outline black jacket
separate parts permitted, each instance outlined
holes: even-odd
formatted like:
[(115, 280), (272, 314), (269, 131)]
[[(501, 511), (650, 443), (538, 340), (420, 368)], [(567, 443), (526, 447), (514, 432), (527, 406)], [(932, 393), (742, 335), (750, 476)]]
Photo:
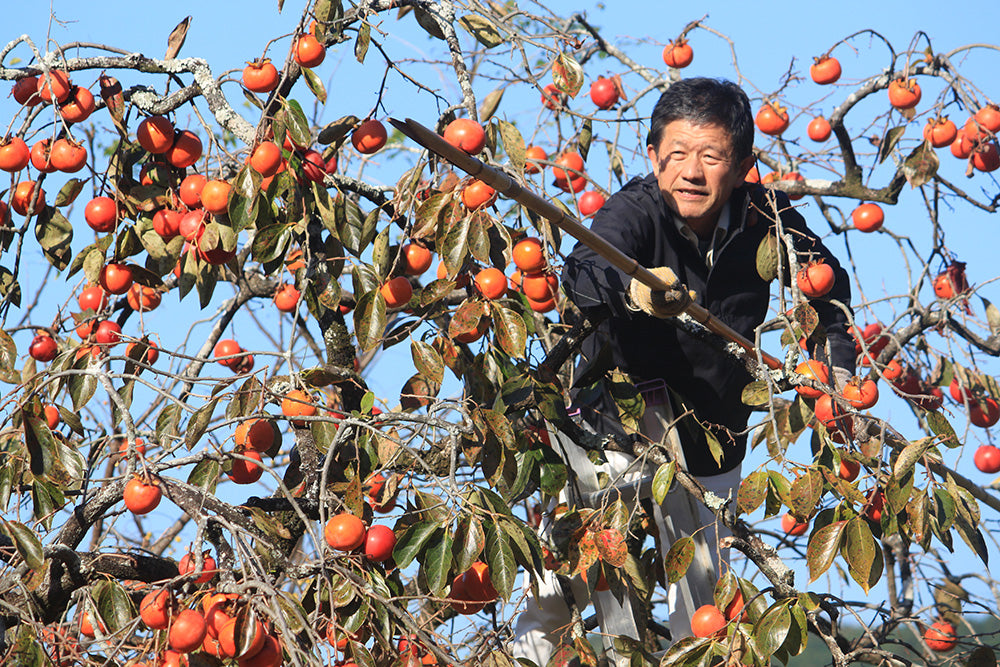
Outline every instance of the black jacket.
[[(736, 468), (745, 455), (749, 409), (741, 400), (741, 391), (752, 378), (739, 363), (663, 320), (627, 309), (625, 297), (630, 278), (587, 247), (578, 243), (565, 262), (562, 284), (568, 296), (583, 312), (610, 309), (610, 316), (583, 345), (584, 360), (592, 359), (604, 345), (609, 346), (616, 366), (630, 375), (634, 382), (662, 379), (702, 423), (689, 422), (681, 431), (687, 468), (696, 475), (713, 475)], [(709, 269), (695, 245), (681, 236), (653, 175), (635, 178), (606, 202), (594, 218), (592, 230), (645, 267), (671, 266), (681, 281), (698, 294), (695, 301), (752, 342), (756, 328), (767, 319), (771, 285), (759, 276), (756, 264), (758, 247), (775, 224), (764, 215), (746, 214), (753, 201), (762, 211), (769, 211), (763, 187), (751, 184), (737, 189), (730, 200), (731, 219), (727, 239), (716, 248), (713, 268)], [(824, 258), (835, 270), (836, 284), (825, 298), (812, 300), (830, 342), (833, 365), (854, 370), (854, 342), (848, 331), (848, 317), (828, 299), (850, 304), (850, 284), (845, 271), (779, 191), (778, 202), (784, 231), (793, 235), (801, 259), (807, 251)], [(604, 396), (581, 407), (585, 417), (602, 433), (621, 429), (607, 419), (616, 419), (616, 410)], [(707, 424), (723, 447), (723, 460), (718, 465), (709, 451), (704, 429)]]

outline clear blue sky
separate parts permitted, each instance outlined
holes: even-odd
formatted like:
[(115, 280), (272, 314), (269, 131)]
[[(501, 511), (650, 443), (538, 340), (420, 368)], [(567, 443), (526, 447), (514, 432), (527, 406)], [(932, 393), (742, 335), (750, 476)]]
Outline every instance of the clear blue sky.
[[(960, 7), (934, 2), (860, 2), (853, 0), (835, 3), (755, 3), (714, 1), (697, 3), (608, 2), (603, 4), (558, 1), (549, 4), (558, 11), (585, 10), (589, 18), (634, 58), (651, 67), (661, 68), (659, 49), (687, 23), (707, 14), (706, 25), (733, 39), (740, 69), (752, 98), (779, 88), (781, 76), (791, 67), (805, 75), (811, 59), (848, 34), (870, 27), (888, 38), (898, 51), (904, 51), (917, 30), (927, 30), (937, 51), (947, 51), (963, 44), (994, 42), (1000, 9), (996, 3), (978, 2)], [(182, 55), (206, 58), (217, 75), (259, 55), (268, 40), (295, 29), (299, 6), (288, 0), (283, 14), (277, 13), (277, 2), (136, 2), (108, 1), (89, 3), (61, 0), (50, 3), (57, 21), (50, 24), (49, 5), (22, 1), (7, 9), (2, 44), (25, 32), (41, 45), (47, 33), (57, 42), (87, 41), (162, 57), (169, 31), (186, 15), (194, 16)], [(373, 50), (365, 67), (358, 66), (348, 44), (333, 52), (318, 69), (332, 95), (322, 118), (325, 122), (349, 113), (364, 116), (373, 104), (383, 71)], [(941, 212), (949, 248), (969, 264), (969, 279), (977, 284), (995, 276), (996, 219), (963, 206)], [(850, 250), (863, 271), (861, 289), (869, 299), (899, 292), (905, 284), (895, 244), (885, 235), (863, 236), (848, 234)], [(862, 36), (837, 49), (847, 83), (869, 76), (891, 62), (879, 41)], [(729, 45), (716, 35), (697, 30), (691, 37), (696, 59), (685, 74), (734, 77)], [(385, 16), (386, 47), (393, 58), (420, 58), (438, 47), (408, 19), (397, 25), (394, 10)], [(899, 205), (887, 211), (887, 229), (912, 237), (925, 250), (930, 227), (918, 193), (906, 189)], [(384, 103), (387, 114), (414, 117), (432, 124), (436, 108), (429, 95), (416, 93), (397, 76), (390, 76)], [(987, 87), (980, 92), (1000, 99), (1000, 90), (994, 89), (999, 53), (978, 54), (957, 63), (973, 81)], [(949, 178), (976, 193), (980, 186), (995, 192), (995, 183), (986, 175), (967, 182), (946, 151), (940, 154)], [(399, 377), (376, 372), (372, 380), (380, 396), (392, 397), (409, 370)], [(439, 76), (429, 73), (428, 78), (450, 101), (458, 98), (456, 87), (443, 64)], [(791, 102), (801, 105), (814, 101), (817, 88), (804, 81), (791, 91)], [(892, 420), (909, 412), (899, 401), (884, 401), (877, 413)], [(987, 481), (971, 466), (971, 449), (983, 433), (976, 432), (960, 467), (976, 480)], [(385, 362), (409, 365), (407, 347), (399, 346)], [(42, 265), (35, 263), (25, 277), (27, 292), (40, 276)], [(276, 61), (281, 61), (290, 43), (286, 38), (271, 47)], [(391, 164), (377, 174), (389, 183), (399, 175)], [(988, 284), (982, 294), (1000, 303), (1000, 289)], [(13, 109), (8, 99), (0, 99), (0, 117), (9, 118)], [(844, 92), (835, 89), (832, 99), (818, 105), (826, 113)], [(840, 236), (829, 244), (843, 258), (847, 251)], [(803, 212), (821, 228), (814, 205), (808, 205)], [(799, 119), (789, 132), (804, 135), (806, 119)], [(237, 85), (227, 89), (236, 104), (243, 102)], [(294, 93), (305, 102), (310, 96), (301, 83)], [(512, 99), (500, 110), (525, 108)], [(496, 85), (484, 83), (477, 91), (481, 97)], [(512, 118), (520, 122), (533, 122), (535, 115)], [(609, 59), (608, 72), (622, 71)], [(628, 173), (637, 174), (644, 166), (632, 165)], [(804, 437), (796, 453), (805, 457)], [(889, 311), (883, 304), (878, 311), (884, 319)], [(956, 424), (964, 424), (961, 414), (955, 413)], [(824, 177), (806, 169), (806, 177)], [(169, 314), (153, 314), (149, 318), (169, 318)], [(971, 570), (979, 567), (962, 557)], [(606, 131), (598, 123), (594, 132)]]

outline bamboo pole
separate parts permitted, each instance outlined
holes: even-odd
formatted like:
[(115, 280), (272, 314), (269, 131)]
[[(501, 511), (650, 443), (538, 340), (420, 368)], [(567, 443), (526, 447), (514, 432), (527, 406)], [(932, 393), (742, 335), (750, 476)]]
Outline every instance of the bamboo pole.
[[(672, 287), (561, 209), (544, 198), (525, 188), (507, 174), (486, 164), (445, 141), (441, 136), (412, 119), (408, 118), (404, 121), (390, 118), (389, 122), (408, 137), (470, 175), (481, 180), (503, 195), (516, 201), (535, 213), (545, 218), (607, 260), (618, 269), (654, 290), (669, 291)], [(685, 309), (686, 313), (713, 333), (735, 344), (755, 356), (758, 352), (751, 342), (714, 316), (702, 306), (692, 303)], [(761, 358), (768, 367), (779, 370), (783, 364), (774, 357), (760, 350)]]

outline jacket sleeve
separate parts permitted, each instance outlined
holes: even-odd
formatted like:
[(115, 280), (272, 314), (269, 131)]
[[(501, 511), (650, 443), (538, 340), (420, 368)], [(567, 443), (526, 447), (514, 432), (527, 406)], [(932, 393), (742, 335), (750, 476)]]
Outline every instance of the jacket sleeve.
[[(565, 261), (562, 277), (563, 288), (568, 297), (584, 312), (607, 308), (617, 317), (629, 317), (631, 313), (626, 304), (626, 295), (631, 278), (616, 268), (606, 259), (579, 241)], [(613, 246), (646, 267), (650, 254), (650, 241), (653, 222), (650, 213), (637, 203), (626, 189), (609, 198), (595, 216), (591, 229)]]
[[(791, 207), (786, 195), (779, 192), (777, 202), (784, 231), (792, 237), (800, 263), (809, 259), (821, 259), (834, 270), (835, 282), (830, 292), (821, 298), (809, 298), (809, 303), (816, 311), (820, 322), (825, 330), (830, 349), (830, 366), (846, 369), (853, 374), (856, 368), (855, 342), (849, 330), (853, 312), (851, 308), (851, 290), (849, 276), (833, 254), (807, 225), (802, 215), (795, 209)], [(851, 313), (850, 317), (833, 301), (839, 302)], [(794, 275), (786, 278), (792, 280)]]

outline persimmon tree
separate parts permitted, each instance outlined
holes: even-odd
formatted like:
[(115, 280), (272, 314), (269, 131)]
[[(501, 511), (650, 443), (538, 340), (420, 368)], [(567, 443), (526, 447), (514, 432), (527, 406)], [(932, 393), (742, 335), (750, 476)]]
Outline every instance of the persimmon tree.
[[(942, 48), (921, 33), (903, 50), (872, 30), (846, 37), (815, 58), (774, 73), (775, 90), (742, 81), (758, 108), (757, 178), (792, 197), (853, 270), (860, 377), (834, 393), (821, 366), (808, 364), (801, 339), (825, 342), (810, 300), (824, 298), (806, 275), (811, 259), (777, 252), (792, 239), (773, 236), (758, 249), (758, 271), (774, 282), (773, 314), (754, 343), (785, 362), (779, 370), (703, 331), (723, 355), (738, 355), (756, 374), (743, 397), (759, 411), (740, 495), (725, 502), (709, 496), (657, 446), (586, 433), (568, 414), (572, 391), (610, 389), (627, 426), (642, 412), (642, 399), (627, 377), (597, 361), (574, 377), (578, 345), (597, 326), (558, 294), (558, 270), (573, 241), (554, 225), (454, 169), (393, 129), (388, 118), (409, 116), (411, 96), (432, 99), (436, 115), (418, 120), (574, 215), (589, 216), (629, 177), (646, 173), (643, 116), (699, 49), (740, 50), (702, 19), (661, 37), (663, 62), (640, 62), (583, 15), (530, 14), (511, 5), (412, 1), (343, 3), (321, 0), (303, 8), (296, 32), (248, 49), (246, 71), (221, 73), (197, 55), (182, 55), (186, 21), (172, 33), (163, 60), (102, 45), (16, 38), (0, 50), (0, 72), (16, 102), (0, 152), (0, 168), (11, 174), (0, 212), (0, 378), (6, 385), (0, 428), (0, 649), (6, 664), (514, 664), (505, 646), (534, 576), (547, 568), (633, 598), (644, 613), (641, 642), (618, 639), (615, 650), (639, 664), (765, 664), (801, 653), (809, 640), (823, 642), (835, 660), (906, 665), (993, 655), (968, 620), (996, 609), (995, 582), (980, 564), (959, 572), (943, 553), (966, 548), (985, 563), (992, 535), (983, 524), (1000, 502), (970, 461), (986, 472), (1000, 471), (1000, 454), (988, 443), (1000, 413), (993, 361), (1000, 352), (1000, 313), (984, 296), (994, 276), (967, 273), (944, 239), (966, 210), (996, 210), (1000, 112), (962, 65), (997, 49), (983, 45)], [(599, 458), (614, 447), (648, 460), (653, 500), (678, 483), (705, 501), (733, 531), (734, 568), (721, 579), (715, 599), (727, 622), (720, 634), (670, 644), (663, 626), (666, 583), (690, 563), (686, 544), (654, 545), (648, 502), (607, 494), (588, 508), (556, 503), (573, 474), (549, 443), (546, 421)], [(347, 54), (392, 81), (342, 119), (319, 123), (329, 99), (323, 63), (328, 50)], [(587, 636), (588, 608), (565, 590), (576, 619), (553, 663), (600, 661)], [(398, 51), (384, 36), (418, 25), (433, 56)], [(879, 266), (855, 261), (857, 247), (877, 241), (898, 252)], [(926, 211), (919, 226), (892, 216), (903, 197)], [(865, 67), (842, 78), (837, 55), (854, 50)], [(454, 85), (452, 97), (436, 88), (445, 66)], [(552, 531), (535, 532), (542, 513), (553, 519)], [(691, 317), (675, 324), (699, 332)]]

